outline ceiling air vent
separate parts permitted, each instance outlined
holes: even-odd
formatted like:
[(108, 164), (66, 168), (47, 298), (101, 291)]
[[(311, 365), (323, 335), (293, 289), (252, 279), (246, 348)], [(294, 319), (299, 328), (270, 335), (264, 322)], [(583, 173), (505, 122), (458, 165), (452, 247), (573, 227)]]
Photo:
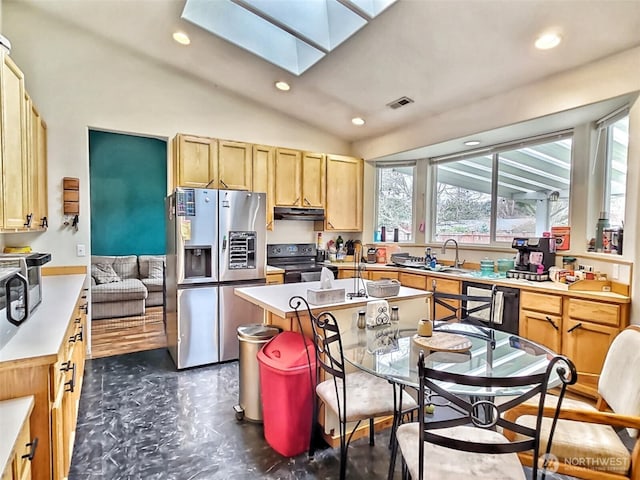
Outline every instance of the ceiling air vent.
[(404, 96), (396, 100), (387, 104), (387, 106), (393, 109), (397, 109), (404, 106), (414, 102), (414, 100), (408, 97)]

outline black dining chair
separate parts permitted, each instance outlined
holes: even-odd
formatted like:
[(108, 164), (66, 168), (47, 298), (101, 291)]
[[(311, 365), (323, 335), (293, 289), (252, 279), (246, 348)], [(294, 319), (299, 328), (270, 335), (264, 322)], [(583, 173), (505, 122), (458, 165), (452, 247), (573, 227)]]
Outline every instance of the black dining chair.
[[(575, 383), (577, 376), (574, 364), (567, 357), (557, 356), (552, 358), (544, 372), (513, 377), (473, 376), (432, 369), (424, 352), (420, 352), (418, 366), (420, 383), (419, 412), (424, 412), (427, 395), (434, 392), (448, 401), (457, 414), (445, 419), (428, 421), (424, 414), (419, 415), (419, 421), (398, 426), (396, 440), (403, 459), (403, 477), (415, 480), (457, 480), (461, 478), (472, 478), (476, 480), (525, 480), (526, 476), (517, 452), (532, 451), (534, 458), (540, 459), (542, 478), (546, 477), (546, 470), (554, 471), (553, 457), (549, 454), (560, 408), (567, 386)], [(540, 436), (546, 393), (555, 377), (559, 379), (559, 399), (552, 414), (553, 419), (546, 441), (546, 449), (543, 454), (540, 450), (541, 440)], [(505, 412), (527, 401), (537, 401), (538, 414), (534, 426), (525, 426), (505, 419)], [(455, 394), (454, 384), (483, 389), (514, 389), (514, 394), (499, 404), (493, 402), (491, 397), (471, 397)], [(539, 462), (533, 462), (533, 479), (538, 479)], [(517, 432), (517, 440), (511, 441), (505, 436), (506, 432)], [(389, 479), (394, 474), (390, 470)]]
[[(346, 479), (347, 450), (353, 434), (363, 420), (369, 420), (369, 443), (374, 446), (374, 418), (393, 416), (392, 436), (395, 442), (395, 427), (400, 423), (397, 419), (404, 411), (410, 412), (417, 408), (417, 402), (407, 394), (403, 395), (403, 391), (384, 379), (363, 371), (346, 373), (345, 363), (339, 326), (334, 315), (327, 311), (314, 315), (305, 298), (298, 296), (290, 298), (289, 304), (294, 309), (302, 332), (302, 322), (306, 321), (302, 315), (306, 314), (310, 320), (316, 349), (316, 362), (319, 382), (316, 388), (316, 393), (321, 402), (337, 416), (339, 423), (340, 445), (340, 480)], [(317, 420), (319, 405), (316, 398), (312, 431), (317, 432), (318, 425)], [(352, 431), (348, 434), (346, 425), (351, 422), (357, 422)], [(313, 457), (314, 447), (311, 441), (309, 454)], [(323, 375), (325, 380), (320, 381)]]

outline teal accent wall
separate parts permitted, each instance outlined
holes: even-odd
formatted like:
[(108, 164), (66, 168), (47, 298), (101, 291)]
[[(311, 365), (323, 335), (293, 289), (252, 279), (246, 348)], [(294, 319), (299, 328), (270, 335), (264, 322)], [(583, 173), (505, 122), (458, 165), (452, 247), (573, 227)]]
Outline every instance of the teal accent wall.
[(91, 221), (91, 255), (116, 255), (165, 254), (165, 226), (164, 203), (167, 181), (167, 142), (159, 139), (89, 130), (90, 193)]

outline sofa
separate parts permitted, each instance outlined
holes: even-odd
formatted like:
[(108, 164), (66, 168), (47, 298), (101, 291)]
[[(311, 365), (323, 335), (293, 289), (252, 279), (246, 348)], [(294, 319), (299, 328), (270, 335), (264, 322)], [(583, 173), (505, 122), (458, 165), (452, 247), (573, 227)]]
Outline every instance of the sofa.
[(98, 319), (144, 315), (147, 307), (164, 305), (164, 275), (165, 255), (129, 255), (127, 256), (91, 256), (91, 301), (92, 319)]

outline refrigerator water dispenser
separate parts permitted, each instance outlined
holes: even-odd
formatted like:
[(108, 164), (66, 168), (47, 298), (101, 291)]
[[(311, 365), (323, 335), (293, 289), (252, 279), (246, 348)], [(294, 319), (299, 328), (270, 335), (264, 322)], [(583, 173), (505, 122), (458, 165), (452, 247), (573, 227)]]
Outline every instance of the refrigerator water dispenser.
[(195, 278), (211, 278), (212, 276), (211, 266), (212, 250), (211, 246), (205, 247), (187, 246), (184, 250), (184, 279)]

